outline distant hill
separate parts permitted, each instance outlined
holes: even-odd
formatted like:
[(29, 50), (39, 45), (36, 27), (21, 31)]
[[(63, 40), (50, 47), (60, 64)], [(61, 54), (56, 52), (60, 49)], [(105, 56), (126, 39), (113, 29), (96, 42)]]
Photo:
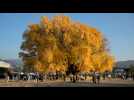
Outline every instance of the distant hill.
[(13, 66), (16, 67), (20, 67), (22, 65), (22, 61), (19, 59), (6, 59), (8, 60), (4, 60), (9, 63)]
[(120, 61), (116, 62), (115, 66), (118, 68), (129, 68), (131, 66), (129, 65), (134, 65), (134, 60), (130, 60), (126, 61)]
[[(13, 68), (18, 69), (22, 68), (23, 62), (19, 59), (5, 59), (7, 60), (2, 60), (4, 61), (8, 63), (10, 63)], [(134, 60), (130, 60), (126, 61), (120, 61), (116, 62), (115, 67), (118, 68), (127, 68), (131, 66), (129, 65), (134, 65)], [(0, 59), (1, 60), (3, 59)]]
[(19, 59), (7, 59), (3, 61), (6, 61), (4, 62), (10, 63), (13, 68), (17, 70), (20, 70), (21, 69), (23, 64), (21, 60)]
[[(115, 66), (118, 68), (127, 68), (131, 65), (134, 65), (134, 60), (129, 60), (127, 61), (120, 61), (116, 62)], [(9, 62), (13, 67), (21, 67), (23, 64), (21, 60), (19, 59), (9, 59), (5, 61)]]

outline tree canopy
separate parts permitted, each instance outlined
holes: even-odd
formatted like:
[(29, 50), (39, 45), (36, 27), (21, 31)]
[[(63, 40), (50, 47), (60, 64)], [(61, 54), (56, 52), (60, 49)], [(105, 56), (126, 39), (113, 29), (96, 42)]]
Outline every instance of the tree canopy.
[(60, 15), (59, 16), (55, 16), (51, 19), (48, 19), (48, 17), (44, 16), (41, 19), (40, 23), (38, 24), (33, 24), (29, 25), (23, 35), (23, 41), (21, 46), (21, 50), (22, 50), (19, 54), (19, 55), (22, 59), (24, 63), (24, 69), (27, 71), (36, 71), (40, 72), (53, 71), (63, 71), (63, 72), (67, 71), (68, 67), (72, 64), (76, 65), (78, 70), (81, 71), (98, 71), (103, 72), (107, 70), (107, 71), (111, 71), (114, 63), (114, 58), (110, 53), (107, 47), (107, 40), (106, 40), (101, 32), (94, 28), (85, 24), (83, 24), (79, 22), (75, 22), (71, 20), (68, 16)]

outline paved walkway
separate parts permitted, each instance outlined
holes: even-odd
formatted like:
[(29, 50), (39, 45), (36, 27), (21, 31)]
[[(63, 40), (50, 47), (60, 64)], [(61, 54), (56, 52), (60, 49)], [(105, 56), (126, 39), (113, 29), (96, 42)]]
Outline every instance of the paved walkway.
[(88, 80), (84, 81), (85, 80), (79, 81), (78, 81), (75, 83), (73, 83), (68, 80), (65, 82), (63, 80), (59, 80), (53, 81), (54, 80), (48, 81), (38, 82), (38, 85), (37, 82), (32, 80), (33, 81), (11, 81), (7, 82), (6, 80), (0, 80), (0, 87), (134, 87), (134, 81), (132, 80), (123, 80), (117, 79), (113, 79), (111, 80), (102, 80), (101, 79), (100, 84), (93, 84), (92, 82)]

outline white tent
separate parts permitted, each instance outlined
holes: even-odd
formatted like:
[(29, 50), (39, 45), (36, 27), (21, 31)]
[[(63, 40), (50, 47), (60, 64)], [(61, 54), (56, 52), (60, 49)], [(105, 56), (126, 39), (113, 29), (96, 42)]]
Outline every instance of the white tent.
[(0, 68), (11, 68), (11, 65), (10, 64), (3, 61), (0, 61)]

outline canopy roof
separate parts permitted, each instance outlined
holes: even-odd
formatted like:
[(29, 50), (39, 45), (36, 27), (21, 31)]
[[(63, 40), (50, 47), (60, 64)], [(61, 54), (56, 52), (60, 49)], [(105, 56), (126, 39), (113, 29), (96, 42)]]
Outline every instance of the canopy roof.
[(3, 61), (0, 61), (0, 68), (11, 68), (11, 65), (10, 64)]

